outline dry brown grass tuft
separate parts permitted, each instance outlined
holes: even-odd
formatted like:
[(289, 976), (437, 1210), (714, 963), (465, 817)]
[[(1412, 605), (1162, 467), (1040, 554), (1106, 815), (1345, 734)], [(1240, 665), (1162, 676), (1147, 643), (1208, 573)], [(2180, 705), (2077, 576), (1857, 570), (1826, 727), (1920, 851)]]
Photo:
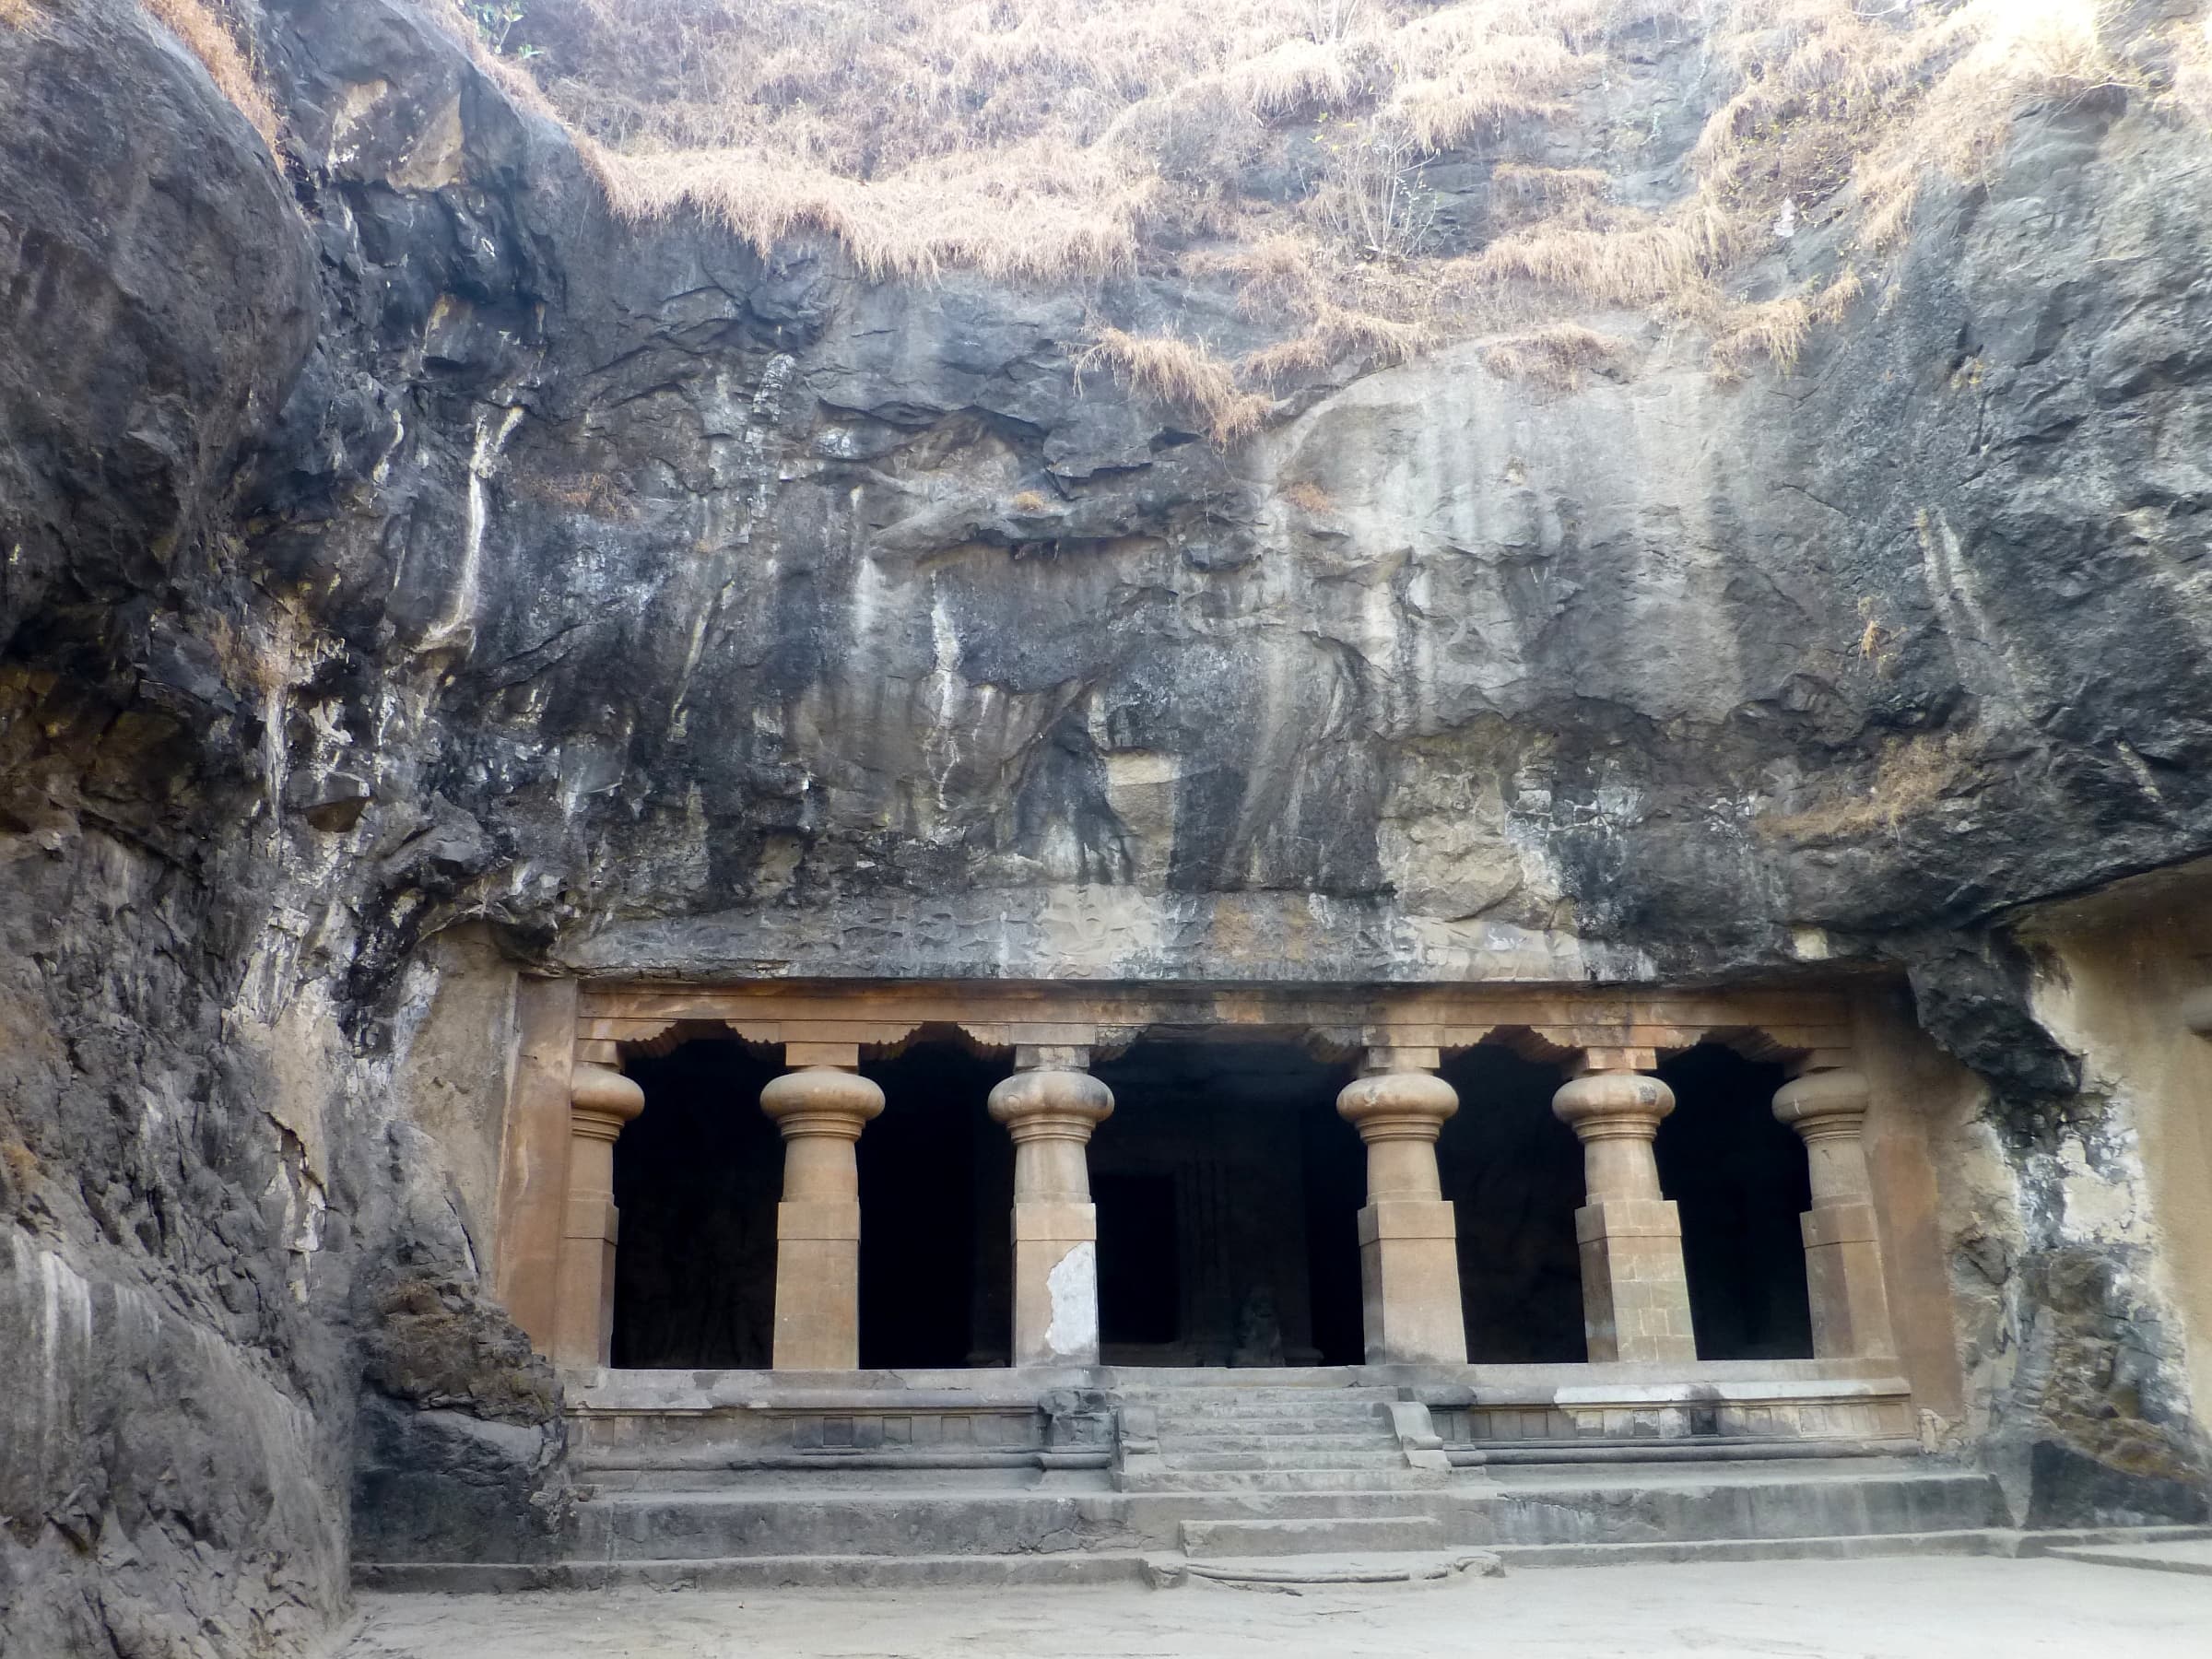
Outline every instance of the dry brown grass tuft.
[[(1216, 431), (1240, 429), (1263, 387), (1402, 359), (1441, 338), (1517, 328), (1532, 337), (1575, 309), (1648, 308), (1712, 331), (1715, 372), (1739, 375), (1762, 359), (1788, 369), (1813, 329), (1841, 312), (1847, 277), (1818, 292), (1745, 303), (1728, 291), (1804, 218), (1851, 215), (1865, 265), (1903, 239), (1925, 181), (1942, 172), (1968, 180), (1988, 167), (2024, 112), (2137, 78), (2105, 0), (531, 0), (516, 38), (547, 99), (578, 130), (617, 209), (639, 219), (696, 211), (763, 247), (805, 233), (841, 242), (866, 275), (926, 279), (952, 266), (1060, 284), (1142, 270), (1232, 282), (1246, 312), (1281, 324), (1278, 341), (1233, 366), (1171, 340), (1156, 359), (1101, 343), (1089, 360), (1170, 387)], [(1694, 51), (1724, 94), (1688, 159), (1688, 187), (1656, 210), (1627, 206), (1606, 171), (1542, 164), (1559, 154), (1643, 156), (1589, 92), (1606, 79), (1651, 72), (1652, 42)], [(1487, 245), (1442, 245), (1431, 168), (1491, 166)], [(2167, 102), (2212, 121), (2212, 50), (2191, 22)], [(513, 85), (526, 69), (471, 39), (479, 59)]]
[(1839, 323), (1865, 289), (1855, 271), (1847, 270), (1817, 293), (1784, 296), (1769, 301), (1735, 304), (1723, 312), (1712, 347), (1714, 369), (1724, 379), (1739, 379), (1759, 359), (1771, 361), (1782, 374), (1789, 374), (1816, 324)]
[[(22, 1141), (11, 1135), (0, 1143), (0, 1163), (5, 1163), (10, 1182), (18, 1194), (28, 1193), (42, 1183), (42, 1167), (35, 1153)], [(6, 14), (5, 7), (8, 0), (0, 0), (0, 22), (16, 23), (16, 19)]]
[(1658, 218), (1631, 209), (1573, 209), (1494, 241), (1470, 263), (1477, 278), (1529, 281), (1559, 290), (1595, 306), (1636, 308), (1662, 303), (1700, 291), (1710, 277), (1735, 254), (1743, 240), (1743, 227), (1701, 199), (1668, 217)]
[(1103, 365), (1132, 390), (1196, 417), (1204, 433), (1218, 445), (1226, 446), (1257, 429), (1272, 406), (1266, 397), (1241, 390), (1232, 370), (1200, 344), (1172, 336), (1139, 336), (1112, 327), (1101, 329), (1095, 343), (1078, 357), (1077, 373)]
[(1502, 378), (1530, 382), (1559, 391), (1577, 390), (1591, 373), (1617, 374), (1632, 356), (1630, 343), (1579, 324), (1562, 322), (1499, 340), (1482, 348), (1484, 365)]
[(35, 0), (0, 0), (0, 25), (27, 29), (40, 14)]
[(142, 0), (147, 11), (172, 33), (204, 65), (219, 92), (243, 115), (274, 153), (282, 122), (260, 83), (246, 53), (239, 45), (223, 8), (212, 0)]
[(1491, 171), (1492, 190), (1516, 200), (1550, 206), (1592, 204), (1603, 199), (1611, 182), (1609, 175), (1594, 168), (1562, 169), (1508, 160), (1498, 163)]
[(757, 153), (698, 150), (625, 156), (591, 145), (586, 152), (618, 213), (641, 220), (688, 209), (724, 224), (764, 252), (792, 236), (814, 231), (841, 241), (864, 273), (876, 277), (928, 278), (955, 265), (1003, 277), (1060, 280), (1126, 271), (1136, 263), (1140, 223), (1157, 185), (1126, 176), (1107, 154), (1068, 150), (1043, 141), (970, 160), (922, 163), (891, 179), (865, 184), (818, 167), (788, 162), (777, 167)]
[(1283, 486), (1278, 492), (1282, 499), (1301, 512), (1317, 515), (1332, 512), (1335, 506), (1333, 500), (1324, 488), (1311, 480), (1299, 479)]
[(1971, 755), (1963, 735), (1916, 734), (1889, 743), (1877, 758), (1871, 781), (1853, 779), (1841, 782), (1829, 798), (1794, 813), (1755, 818), (1754, 828), (1761, 834), (1802, 841), (1827, 841), (1862, 836), (1879, 831), (1895, 834), (1906, 820), (1931, 810), (1971, 772)]

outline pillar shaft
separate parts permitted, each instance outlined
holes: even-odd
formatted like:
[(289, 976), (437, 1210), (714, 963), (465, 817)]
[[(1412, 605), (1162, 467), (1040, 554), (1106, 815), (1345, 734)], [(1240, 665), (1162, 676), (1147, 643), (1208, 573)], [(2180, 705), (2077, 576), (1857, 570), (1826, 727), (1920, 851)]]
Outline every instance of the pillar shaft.
[(1807, 1149), (1813, 1206), (1800, 1217), (1817, 1358), (1889, 1355), (1896, 1352), (1862, 1133), (1870, 1093), (1865, 1078), (1854, 1071), (1833, 1069), (1808, 1072), (1785, 1085), (1774, 1098), (1775, 1115), (1798, 1132)]
[(1086, 1071), (1063, 1063), (1021, 1070), (994, 1086), (988, 1100), (991, 1115), (1007, 1127), (1015, 1147), (1015, 1185), (1012, 1218), (1014, 1275), (1012, 1359), (1014, 1364), (1091, 1364), (1100, 1358), (1095, 1211), (1088, 1188), (1087, 1146), (1093, 1130), (1114, 1108), (1110, 1089)]
[(1367, 1073), (1340, 1092), (1337, 1111), (1357, 1127), (1367, 1148), (1368, 1202), (1359, 1217), (1366, 1359), (1370, 1362), (1465, 1363), (1466, 1354), (1465, 1318), (1461, 1300), (1453, 1206), (1442, 1198), (1435, 1147), (1443, 1122), (1457, 1110), (1458, 1099), (1450, 1085), (1419, 1064), (1435, 1065), (1433, 1052), (1416, 1056), (1371, 1053)]
[(776, 1120), (785, 1144), (783, 1196), (778, 1207), (775, 1312), (771, 1362), (775, 1370), (853, 1370), (858, 1365), (858, 1289), (860, 1228), (856, 1143), (866, 1123), (884, 1109), (880, 1087), (857, 1076), (853, 1065), (817, 1064), (772, 1078), (760, 1094), (761, 1108)]
[(1675, 1105), (1671, 1090), (1657, 1078), (1603, 1062), (1566, 1083), (1554, 1097), (1554, 1113), (1572, 1127), (1584, 1148), (1586, 1203), (1575, 1215), (1583, 1292), (1588, 1358), (1593, 1361), (1687, 1361), (1697, 1358), (1677, 1206), (1662, 1197), (1653, 1149), (1658, 1124)]
[(558, 1266), (553, 1356), (558, 1363), (573, 1366), (603, 1365), (608, 1362), (612, 1330), (618, 1217), (613, 1196), (613, 1147), (624, 1125), (643, 1109), (643, 1093), (637, 1084), (616, 1070), (581, 1063), (572, 1067), (571, 1080), (569, 1182)]

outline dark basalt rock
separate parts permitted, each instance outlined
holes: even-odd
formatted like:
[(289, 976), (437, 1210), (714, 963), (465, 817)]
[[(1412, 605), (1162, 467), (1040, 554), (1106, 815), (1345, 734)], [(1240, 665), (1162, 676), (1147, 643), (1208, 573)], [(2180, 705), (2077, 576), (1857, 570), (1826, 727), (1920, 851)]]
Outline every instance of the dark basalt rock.
[[(2124, 100), (2041, 113), (1982, 188), (1934, 187), (1897, 270), (1790, 375), (1721, 387), (1680, 347), (1565, 398), (1491, 377), (1474, 349), (1300, 390), (1273, 430), (1227, 454), (1193, 437), (1191, 418), (1076, 370), (1087, 305), (955, 274), (935, 286), (868, 285), (831, 246), (755, 251), (700, 222), (618, 223), (561, 133), (517, 107), (404, 0), (261, 0), (258, 53), (287, 116), (281, 167), (183, 51), (126, 0), (65, 0), (0, 49), (0, 1175), (14, 1265), (1, 1279), (0, 1627), (27, 1652), (163, 1653), (296, 1651), (343, 1595), (344, 1536), (384, 1557), (547, 1550), (565, 1506), (555, 1383), (494, 1308), (432, 1147), (394, 1116), (392, 1055), (421, 944), (462, 919), (488, 921), (518, 959), (560, 971), (1427, 979), (1541, 962), (1548, 977), (1689, 981), (1904, 968), (1927, 1027), (1988, 1079), (2020, 1157), (2102, 1110), (2032, 1011), (2005, 921), (2015, 906), (2212, 851), (2212, 671), (2205, 596), (2212, 471), (2212, 208), (2194, 153)], [(2167, 1381), (2174, 1345), (2086, 1259), (2046, 1252), (1999, 1270), (2082, 1397), (2010, 1399), (2038, 1522), (2202, 1514), (2205, 1453)], [(1233, 347), (1261, 325), (1150, 277), (1100, 284), (1096, 314), (1140, 330), (1198, 306)], [(1840, 231), (1803, 232), (1763, 276), (1779, 283), (1834, 269)], [(1653, 190), (1698, 128), (1687, 100), (1641, 178)], [(99, 1433), (57, 1439), (60, 1402)]]

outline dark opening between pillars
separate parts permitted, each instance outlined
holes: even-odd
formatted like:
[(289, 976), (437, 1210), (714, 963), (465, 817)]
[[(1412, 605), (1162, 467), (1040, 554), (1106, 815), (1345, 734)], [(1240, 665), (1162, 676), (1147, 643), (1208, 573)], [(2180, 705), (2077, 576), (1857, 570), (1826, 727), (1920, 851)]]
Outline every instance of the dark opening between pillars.
[(864, 1131), (858, 1148), (860, 1206), (859, 1364), (864, 1368), (925, 1369), (1007, 1364), (1011, 1350), (1011, 1221), (1013, 1159), (1011, 1136), (988, 1116), (988, 1093), (1011, 1069), (1006, 1060), (983, 1060), (950, 1041), (920, 1041), (892, 1059), (865, 1063), (860, 1070), (885, 1090), (886, 1109)]
[(1677, 1105), (1660, 1126), (1655, 1147), (1662, 1190), (1678, 1205), (1693, 1324), (1700, 1359), (1811, 1358), (1814, 1352), (1799, 1215), (1811, 1204), (1806, 1150), (1796, 1134), (1773, 1117), (1771, 1101), (1787, 1076), (1779, 1065), (1754, 1063), (1718, 1044), (1702, 1044), (1663, 1063), (1657, 1074), (1674, 1090)]
[(646, 1107), (615, 1144), (614, 1193), (620, 1215), (611, 1363), (634, 1368), (767, 1368), (772, 1346), (777, 1203), (781, 1193), (782, 1156), (779, 1131), (759, 1107), (760, 1089), (783, 1068), (729, 1040), (687, 1042), (664, 1057), (634, 1059), (625, 1068), (644, 1090)]
[(1444, 1197), (1454, 1204), (1461, 1288), (1469, 1360), (1477, 1363), (1580, 1362), (1587, 1358), (1574, 1216), (1584, 1196), (1582, 1150), (1573, 1132), (1552, 1114), (1551, 1100), (1564, 1078), (1559, 1067), (1525, 1060), (1505, 1048), (1485, 1044), (1447, 1057), (1440, 1074), (1460, 1095), (1460, 1110), (1444, 1124), (1437, 1148)]
[(1147, 1041), (1093, 1068), (1115, 1093), (1116, 1112), (1097, 1131), (1089, 1148), (1092, 1188), (1099, 1213), (1099, 1267), (1102, 1357), (1107, 1363), (1211, 1366), (1357, 1363), (1363, 1357), (1356, 1216), (1364, 1197), (1364, 1148), (1334, 1107), (1351, 1068), (1318, 1062), (1289, 1043)]

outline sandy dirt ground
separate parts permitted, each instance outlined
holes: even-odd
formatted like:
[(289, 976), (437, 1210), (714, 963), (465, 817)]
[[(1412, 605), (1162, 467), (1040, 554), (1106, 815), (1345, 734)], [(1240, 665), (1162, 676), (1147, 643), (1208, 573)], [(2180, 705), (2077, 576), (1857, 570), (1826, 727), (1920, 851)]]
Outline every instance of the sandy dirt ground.
[(1039, 1590), (712, 1593), (641, 1590), (497, 1597), (366, 1596), (341, 1659), (1127, 1659), (1190, 1655), (1226, 1659), (1462, 1659), (1467, 1655), (1527, 1655), (1551, 1659), (1703, 1659), (1742, 1654), (1799, 1659), (2212, 1659), (2212, 1578), (2056, 1560), (1900, 1559), (1535, 1570), (1432, 1587), (1283, 1594), (1218, 1588), (1152, 1591), (1140, 1587)]

